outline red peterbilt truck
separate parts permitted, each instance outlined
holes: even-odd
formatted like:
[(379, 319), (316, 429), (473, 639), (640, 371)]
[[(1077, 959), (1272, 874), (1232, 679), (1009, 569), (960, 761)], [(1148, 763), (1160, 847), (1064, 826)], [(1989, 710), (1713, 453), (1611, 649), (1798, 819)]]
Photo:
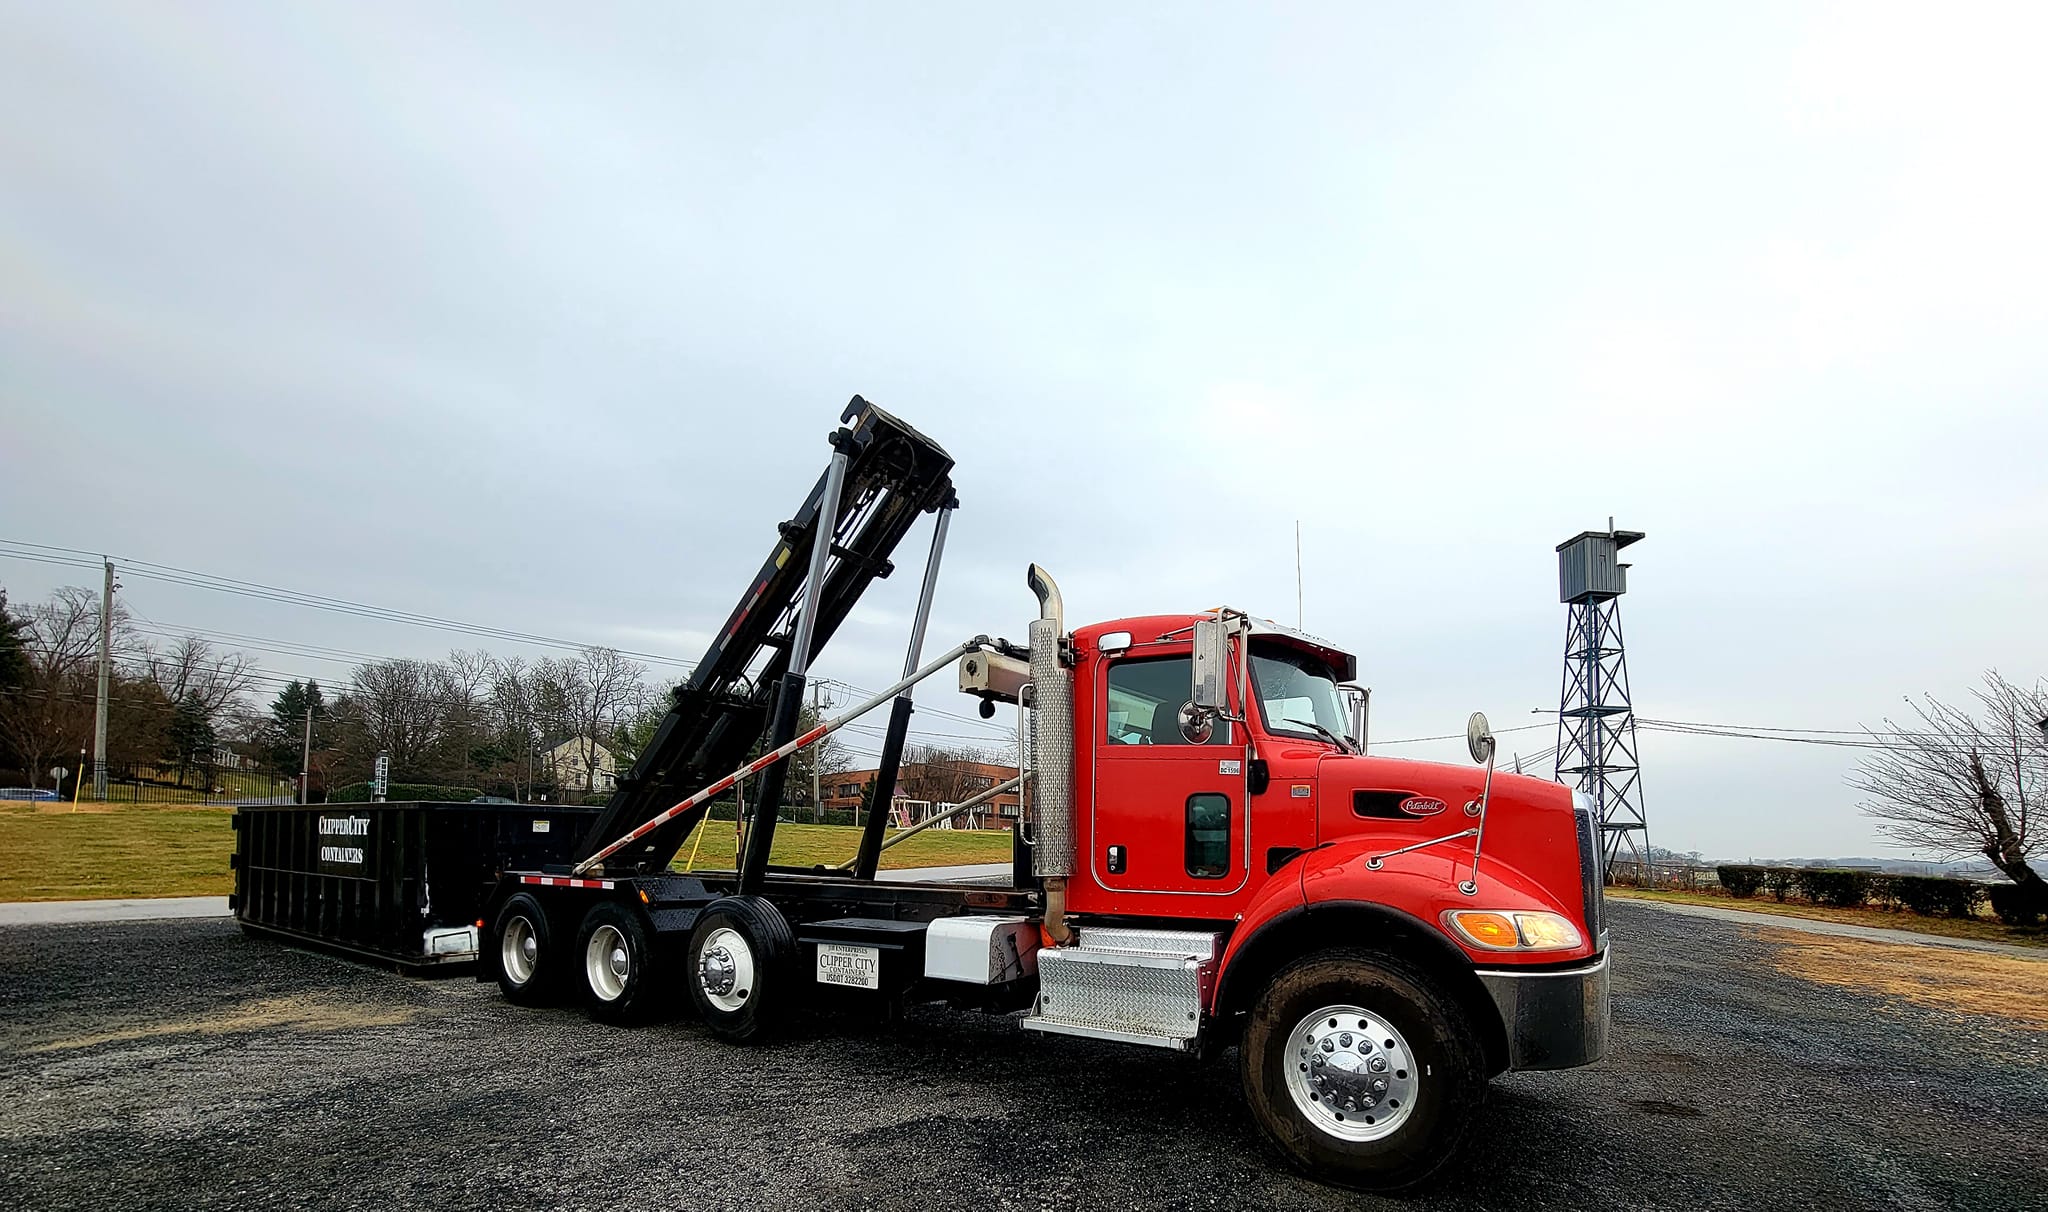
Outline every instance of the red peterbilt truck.
[[(485, 973), (518, 1003), (575, 997), (600, 1021), (632, 1023), (683, 997), (716, 1035), (747, 1044), (800, 1028), (802, 1007), (853, 1002), (886, 1011), (920, 999), (1018, 1015), (1021, 1029), (1211, 1056), (1237, 1046), (1245, 1096), (1262, 1130), (1285, 1159), (1315, 1176), (1376, 1190), (1412, 1187), (1453, 1155), (1491, 1077), (1509, 1069), (1562, 1069), (1596, 1062), (1608, 1044), (1608, 963), (1597, 830), (1589, 804), (1563, 785), (1495, 771), (1483, 716), (1468, 727), (1474, 767), (1367, 755), (1355, 657), (1330, 642), (1229, 609), (1135, 617), (1068, 628), (1053, 578), (1034, 565), (1026, 577), (1040, 604), (1025, 645), (980, 635), (927, 662), (921, 648), (953, 496), (948, 455), (917, 432), (856, 396), (833, 439), (833, 461), (635, 764), (569, 864), (501, 874), (478, 923)], [(981, 885), (875, 879), (915, 684), (949, 669), (987, 717), (1006, 704), (1020, 713), (1020, 775), (951, 809), (959, 814), (1016, 785), (1026, 792), (1009, 878)], [(796, 734), (809, 663), (916, 516), (938, 515), (902, 681), (845, 715)], [(787, 756), (884, 704), (892, 708), (871, 810), (854, 857), (838, 868), (777, 866), (769, 860)], [(755, 782), (735, 872), (677, 872), (669, 865), (714, 800), (743, 778)], [(766, 732), (767, 753), (744, 760)]]

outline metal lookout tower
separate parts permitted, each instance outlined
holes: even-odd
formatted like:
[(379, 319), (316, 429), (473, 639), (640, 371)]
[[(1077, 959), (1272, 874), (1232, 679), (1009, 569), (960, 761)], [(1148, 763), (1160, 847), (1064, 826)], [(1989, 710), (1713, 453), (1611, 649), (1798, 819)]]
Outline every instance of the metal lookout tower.
[(1602, 831), (1605, 863), (1609, 872), (1625, 852), (1647, 876), (1649, 847), (1638, 763), (1636, 721), (1632, 709), (1618, 599), (1626, 591), (1626, 564), (1618, 561), (1619, 550), (1645, 537), (1643, 532), (1614, 529), (1611, 518), (1607, 532), (1586, 531), (1558, 546), (1560, 598), (1568, 607), (1555, 769), (1557, 780), (1573, 785), (1591, 800)]

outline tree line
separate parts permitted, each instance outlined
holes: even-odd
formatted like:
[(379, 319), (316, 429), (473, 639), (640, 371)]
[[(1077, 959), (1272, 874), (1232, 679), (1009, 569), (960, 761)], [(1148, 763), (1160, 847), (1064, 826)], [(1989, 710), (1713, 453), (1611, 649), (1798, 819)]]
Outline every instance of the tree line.
[[(111, 614), (108, 764), (121, 775), (189, 787), (210, 786), (225, 761), (295, 787), (303, 768), (314, 800), (330, 789), (371, 779), (378, 755), (389, 755), (392, 781), (465, 788), (521, 800), (587, 798), (604, 794), (606, 768), (623, 773), (650, 739), (669, 705), (669, 693), (650, 681), (648, 666), (596, 645), (561, 657), (500, 656), (481, 650), (452, 650), (445, 659), (385, 658), (358, 663), (338, 685), (265, 674), (254, 659), (194, 635), (166, 638), (144, 633), (118, 599)], [(92, 745), (99, 659), (100, 594), (68, 586), (29, 606), (11, 605), (0, 587), (0, 785), (49, 786), (52, 766), (75, 769)], [(807, 803), (814, 767), (822, 780), (856, 765), (843, 745), (831, 738), (793, 758), (788, 799)], [(815, 724), (818, 709), (805, 703), (802, 726)]]

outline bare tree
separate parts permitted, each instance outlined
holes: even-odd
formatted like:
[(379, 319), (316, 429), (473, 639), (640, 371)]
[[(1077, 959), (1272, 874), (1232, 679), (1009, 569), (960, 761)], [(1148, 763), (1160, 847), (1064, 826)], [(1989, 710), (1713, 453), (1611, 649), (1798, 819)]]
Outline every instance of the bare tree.
[(530, 796), (534, 781), (534, 750), (539, 741), (534, 672), (523, 658), (515, 656), (494, 663), (490, 691), (491, 703), (499, 736), (499, 748), (507, 757), (516, 798), (524, 800)]
[(394, 771), (419, 772), (441, 738), (447, 711), (446, 681), (438, 664), (408, 658), (374, 661), (355, 668), (350, 690), (341, 704), (358, 734), (361, 751), (357, 759), (364, 760), (380, 751), (389, 752)]
[(27, 674), (22, 684), (0, 700), (0, 737), (22, 759), (31, 778), (38, 780), (53, 762), (89, 743), (93, 732), (100, 606), (99, 596), (78, 586), (58, 589), (49, 600), (29, 608), (22, 616), (21, 639)]
[(1868, 796), (1862, 810), (1877, 821), (1878, 831), (1897, 845), (1940, 853), (1947, 858), (1981, 854), (2014, 881), (2048, 897), (2048, 888), (2028, 862), (2040, 839), (2030, 828), (2048, 799), (2048, 744), (2037, 724), (2048, 712), (2048, 683), (2026, 689), (2011, 683), (1994, 670), (1986, 672), (1983, 687), (1972, 692), (1978, 706), (1975, 712), (1943, 703), (1930, 696), (1912, 704), (1918, 725), (1903, 728), (1887, 718), (1883, 732), (1870, 730), (1871, 738), (1882, 745), (1849, 782)]
[(631, 712), (647, 700), (646, 666), (608, 648), (584, 647), (574, 659), (552, 663), (558, 666), (561, 716), (580, 759), (581, 792), (600, 791), (597, 779), (601, 766), (598, 750), (602, 745), (609, 753), (617, 731)]
[(989, 764), (983, 754), (970, 748), (954, 748), (921, 744), (907, 750), (899, 778), (899, 793), (907, 798), (928, 801), (934, 804), (957, 804), (986, 789), (996, 781), (978, 767)]
[(170, 703), (191, 703), (213, 722), (253, 684), (256, 667), (251, 658), (239, 652), (220, 652), (199, 636), (187, 635), (163, 650), (149, 644), (142, 645), (142, 676), (156, 685)]
[(463, 783), (467, 783), (476, 767), (476, 752), (487, 728), (495, 663), (486, 651), (451, 650), (447, 661), (440, 666), (440, 680), (447, 696), (444, 730), (451, 772)]

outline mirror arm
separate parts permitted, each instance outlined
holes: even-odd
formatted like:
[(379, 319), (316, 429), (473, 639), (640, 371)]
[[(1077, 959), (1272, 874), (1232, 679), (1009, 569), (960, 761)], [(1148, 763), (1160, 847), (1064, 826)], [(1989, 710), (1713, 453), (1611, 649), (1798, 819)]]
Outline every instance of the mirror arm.
[(1477, 880), (1483, 848), (1483, 842), (1497, 747), (1496, 739), (1489, 734), (1486, 738), (1487, 752), (1484, 782), (1478, 808), (1478, 823), (1472, 831), (1475, 839), (1471, 873), (1469, 878), (1459, 883), (1459, 891), (1465, 896), (1475, 896), (1477, 892)]

